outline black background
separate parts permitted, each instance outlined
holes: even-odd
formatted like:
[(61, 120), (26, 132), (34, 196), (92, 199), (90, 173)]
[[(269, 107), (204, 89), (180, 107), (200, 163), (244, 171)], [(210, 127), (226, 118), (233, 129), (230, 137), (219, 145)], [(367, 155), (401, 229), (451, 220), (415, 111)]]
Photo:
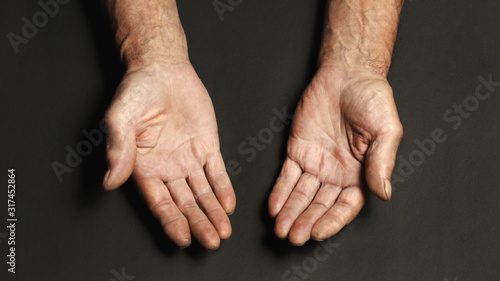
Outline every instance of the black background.
[[(211, 95), (219, 124), (221, 147), (225, 161), (234, 160), (240, 163), (241, 172), (231, 177), (238, 200), (236, 212), (231, 216), (233, 235), (216, 251), (206, 251), (196, 243), (184, 250), (178, 249), (164, 236), (160, 227), (140, 199), (132, 181), (116, 192), (106, 193), (99, 189), (106, 166), (103, 143), (93, 147), (92, 153), (59, 182), (51, 165), (54, 161), (65, 163), (66, 145), (74, 149), (85, 137), (81, 131), (97, 128), (123, 72), (117, 57), (109, 24), (97, 1), (70, 1), (26, 44), (22, 44), (16, 55), (7, 37), (8, 32), (21, 33), (23, 15), (30, 19), (40, 8), (35, 1), (5, 0), (0, 3), (0, 63), (1, 172), (5, 181), (0, 191), (0, 234), (7, 234), (7, 168), (16, 168), (16, 275), (7, 272), (7, 239), (0, 236), (0, 280), (113, 280), (113, 270), (125, 272), (136, 280), (297, 280), (283, 274), (294, 266), (310, 262), (319, 243), (310, 241), (303, 247), (293, 247), (273, 236), (273, 221), (267, 215), (267, 198), (282, 164), (288, 129), (274, 135), (274, 140), (249, 163), (237, 150), (238, 145), (268, 126), (275, 108), (292, 113), (302, 92), (314, 74), (322, 26), (324, 1), (316, 0), (245, 0), (221, 20), (210, 1), (179, 1), (179, 10), (188, 41), (192, 63)], [(474, 94), (480, 76), (500, 81), (499, 19), (500, 3), (495, 0), (470, 1), (408, 0), (404, 6), (389, 79), (406, 133), (399, 150), (395, 174), (418, 148), (414, 141), (430, 138), (433, 129), (442, 128), (448, 138), (411, 173), (407, 172), (404, 182), (396, 184), (392, 202), (384, 203), (372, 196), (356, 220), (329, 241), (338, 246), (326, 261), (315, 262), (317, 268), (306, 274), (309, 280), (500, 280), (499, 159), (500, 128), (499, 124), (500, 86), (454, 130), (454, 123), (443, 120), (444, 113)]]

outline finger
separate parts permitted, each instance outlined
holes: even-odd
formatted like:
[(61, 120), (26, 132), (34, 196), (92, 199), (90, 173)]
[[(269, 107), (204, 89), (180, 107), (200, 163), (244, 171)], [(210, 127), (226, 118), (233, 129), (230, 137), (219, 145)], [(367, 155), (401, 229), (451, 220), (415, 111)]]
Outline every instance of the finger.
[(216, 249), (220, 244), (220, 239), (216, 230), (205, 214), (200, 209), (196, 202), (192, 192), (184, 178), (166, 183), (168, 190), (169, 190), (173, 200), (187, 219), (193, 236), (200, 242), (200, 244), (209, 249)]
[(218, 200), (224, 209), (227, 214), (231, 214), (234, 212), (236, 203), (236, 198), (234, 190), (226, 170), (221, 154), (217, 152), (217, 154), (209, 158), (205, 167), (205, 172), (209, 182)]
[(107, 157), (109, 165), (109, 168), (104, 177), (103, 184), (104, 189), (108, 190), (112, 190), (117, 188), (124, 184), (131, 175), (133, 171), (136, 157), (136, 148), (135, 135), (134, 131), (129, 128), (120, 120), (116, 118), (108, 116), (106, 120), (109, 130), (107, 141)]
[(304, 173), (300, 178), (285, 204), (277, 216), (275, 224), (275, 232), (278, 237), (282, 239), (286, 238), (289, 232), (291, 227), (300, 214), (304, 211), (311, 202), (319, 188), (320, 184), (316, 178), (310, 174)]
[(383, 200), (390, 200), (392, 193), (392, 188), (390, 180), (395, 165), (395, 161), (398, 147), (402, 137), (402, 127), (398, 120), (398, 124), (392, 126), (388, 126), (383, 134), (376, 137), (371, 143), (367, 153), (366, 162), (366, 170), (365, 174), (367, 183), (371, 191)]
[(190, 245), (191, 241), (191, 236), (188, 222), (185, 216), (180, 211), (173, 201), (169, 192), (162, 180), (150, 180), (148, 181), (137, 182), (139, 186), (139, 190), (153, 214), (161, 224), (166, 235), (176, 244), (180, 247), (186, 247)]
[(209, 219), (217, 231), (220, 238), (225, 239), (229, 238), (231, 234), (231, 227), (228, 216), (215, 196), (205, 176), (205, 172), (201, 169), (191, 174), (188, 178), (188, 183), (190, 187), (193, 192), (195, 200), (202, 209), (205, 214)]
[(284, 163), (281, 171), (279, 176), (269, 197), (268, 203), (269, 211), (271, 217), (276, 217), (281, 210), (299, 179), (302, 174), (302, 170), (298, 164), (287, 157)]
[(344, 188), (341, 192), (336, 202), (321, 218), (319, 218), (312, 228), (311, 235), (313, 239), (321, 241), (326, 239), (338, 233), (341, 229), (355, 218), (364, 204), (365, 200), (365, 195), (360, 187), (353, 186), (353, 187)]
[(329, 184), (323, 184), (320, 188), (314, 199), (306, 210), (297, 218), (292, 227), (288, 236), (290, 243), (297, 245), (302, 245), (310, 239), (312, 229), (317, 220), (325, 214), (333, 205), (337, 199), (341, 191), (341, 187)]

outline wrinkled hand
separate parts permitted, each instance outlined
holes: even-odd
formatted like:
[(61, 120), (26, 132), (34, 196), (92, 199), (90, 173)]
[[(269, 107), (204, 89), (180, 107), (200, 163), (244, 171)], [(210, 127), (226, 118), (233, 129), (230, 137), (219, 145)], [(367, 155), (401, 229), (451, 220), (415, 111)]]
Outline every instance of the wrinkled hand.
[(292, 244), (301, 245), (311, 238), (318, 240), (323, 240), (332, 236), (354, 219), (365, 203), (368, 188), (383, 200), (389, 200), (391, 196), (390, 178), (394, 168), (397, 149), (402, 137), (402, 126), (399, 119), (390, 86), (384, 77), (364, 70), (339, 73), (331, 68), (325, 67), (320, 69), (304, 93), (297, 107), (288, 142), (286, 159), (269, 199), (269, 209), (271, 217), (276, 217), (275, 232), (278, 237), (283, 239), (287, 237)]
[(126, 74), (106, 115), (109, 131), (107, 153), (110, 169), (105, 177), (103, 185), (108, 190), (118, 188), (129, 178), (132, 173), (140, 191), (150, 209), (161, 224), (166, 234), (173, 242), (182, 247), (188, 246), (191, 242), (191, 233), (206, 248), (214, 249), (218, 247), (221, 239), (227, 239), (231, 234), (231, 226), (227, 215), (234, 211), (236, 201), (234, 192), (220, 152), (217, 126), (213, 107), (208, 93), (189, 62), (176, 64), (156, 64)]

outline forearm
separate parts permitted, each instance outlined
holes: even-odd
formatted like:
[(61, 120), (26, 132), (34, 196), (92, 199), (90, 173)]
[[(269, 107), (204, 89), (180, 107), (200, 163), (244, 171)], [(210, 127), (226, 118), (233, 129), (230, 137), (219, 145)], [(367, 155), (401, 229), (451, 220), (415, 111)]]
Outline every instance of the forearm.
[(320, 66), (331, 66), (337, 69), (345, 70), (352, 69), (361, 69), (370, 71), (380, 75), (386, 76), (390, 65), (394, 43), (396, 38), (399, 15), (403, 0), (328, 0), (323, 37), (319, 60)]
[(186, 39), (184, 33), (179, 17), (175, 0), (102, 0), (112, 20), (116, 33), (116, 40), (119, 47), (120, 55), (123, 61), (129, 69), (139, 68), (148, 65), (165, 62), (172, 63), (181, 63), (188, 62), (188, 56)]

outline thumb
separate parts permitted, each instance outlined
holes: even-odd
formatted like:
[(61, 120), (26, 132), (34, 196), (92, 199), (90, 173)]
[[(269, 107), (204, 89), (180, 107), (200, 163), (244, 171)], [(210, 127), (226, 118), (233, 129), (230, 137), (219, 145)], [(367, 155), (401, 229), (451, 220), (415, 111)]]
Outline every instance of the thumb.
[(136, 142), (135, 133), (133, 129), (127, 126), (120, 124), (122, 122), (114, 122), (108, 119), (107, 123), (109, 128), (107, 144), (107, 156), (109, 167), (104, 177), (103, 186), (105, 190), (113, 190), (119, 187), (125, 183), (131, 175), (134, 169), (136, 154)]
[(394, 128), (396, 129), (391, 129), (375, 138), (371, 143), (367, 153), (365, 174), (367, 183), (371, 191), (381, 199), (384, 200), (389, 201), (392, 195), (391, 176), (395, 166), (397, 150), (403, 134), (402, 126), (400, 124)]

